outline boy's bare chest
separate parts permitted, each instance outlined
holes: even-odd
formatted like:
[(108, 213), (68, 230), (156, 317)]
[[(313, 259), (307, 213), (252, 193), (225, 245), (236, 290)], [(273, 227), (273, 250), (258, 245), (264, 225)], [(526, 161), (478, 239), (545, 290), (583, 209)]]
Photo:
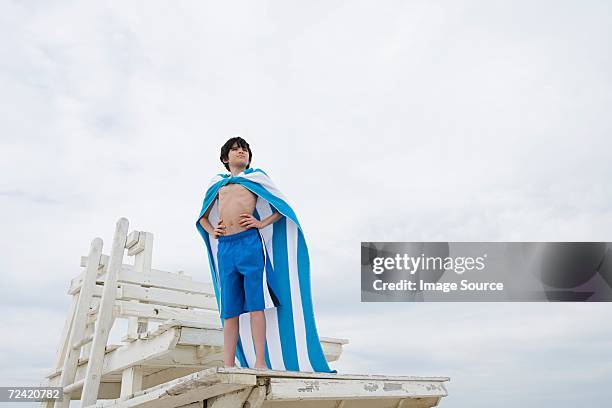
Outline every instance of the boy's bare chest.
[(220, 206), (223, 207), (229, 205), (233, 206), (238, 205), (243, 206), (254, 207), (256, 203), (256, 195), (242, 185), (234, 183), (230, 183), (220, 188), (218, 193)]

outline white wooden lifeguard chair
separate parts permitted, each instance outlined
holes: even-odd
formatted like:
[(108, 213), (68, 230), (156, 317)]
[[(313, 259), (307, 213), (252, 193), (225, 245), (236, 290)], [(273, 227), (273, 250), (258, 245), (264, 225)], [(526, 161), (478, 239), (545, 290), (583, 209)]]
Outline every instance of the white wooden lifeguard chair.
[[(182, 272), (175, 273), (152, 269), (153, 233), (140, 231), (128, 232), (129, 221), (122, 217), (117, 223), (109, 256), (102, 253), (102, 238), (92, 240), (88, 255), (81, 258), (82, 272), (71, 281), (68, 293), (72, 298), (53, 369), (40, 386), (62, 387), (64, 391), (63, 401), (42, 401), (43, 408), (67, 408), (71, 400), (81, 400), (81, 407), (127, 408), (214, 407), (433, 407), (447, 394), (444, 384), (449, 377), (406, 377), (375, 375), (357, 375), (245, 369), (223, 367), (223, 334), (212, 284), (194, 281)], [(326, 359), (330, 362), (338, 360), (348, 340), (325, 337), (319, 337)], [(127, 319), (127, 332), (120, 345), (107, 345), (110, 331), (117, 317)], [(134, 259), (134, 264), (123, 264), (125, 248)], [(149, 330), (149, 322), (162, 323)]]

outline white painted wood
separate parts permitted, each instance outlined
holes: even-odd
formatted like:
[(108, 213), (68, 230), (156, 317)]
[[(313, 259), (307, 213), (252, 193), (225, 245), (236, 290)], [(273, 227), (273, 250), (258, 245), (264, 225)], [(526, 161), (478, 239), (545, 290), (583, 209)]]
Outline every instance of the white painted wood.
[(64, 395), (70, 395), (83, 387), (85, 380), (82, 378), (64, 387)]
[[(107, 347), (107, 351), (104, 359), (102, 375), (103, 376), (109, 373), (121, 371), (133, 365), (143, 365), (146, 361), (148, 366), (155, 366), (155, 364), (149, 364), (149, 362), (154, 361), (165, 356), (174, 349), (178, 341), (180, 334), (179, 330), (173, 329), (153, 339), (145, 341), (139, 341), (121, 346), (115, 345)], [(82, 380), (86, 373), (89, 357), (81, 360), (75, 376), (77, 380)], [(174, 359), (170, 358), (167, 360), (160, 360), (160, 367), (175, 365)], [(49, 380), (49, 386), (57, 386), (57, 377), (51, 377)], [(193, 351), (189, 360), (185, 359), (186, 361), (197, 362), (194, 348), (190, 347)]]
[(120, 295), (120, 299), (127, 300), (133, 299), (153, 303), (175, 307), (192, 308), (199, 308), (213, 310), (218, 310), (215, 297), (211, 295), (206, 295), (199, 293), (187, 293), (169, 289), (162, 288), (146, 287), (133, 284), (123, 283), (121, 285), (122, 290)]
[[(64, 387), (74, 382), (80, 353), (80, 347), (75, 349), (72, 345), (81, 341), (84, 337), (86, 322), (86, 318), (93, 293), (93, 287), (97, 273), (98, 267), (98, 263), (102, 253), (103, 242), (101, 238), (95, 238), (91, 243), (88, 257), (92, 260), (91, 265), (87, 267), (82, 286), (79, 294), (74, 319), (70, 329), (70, 333), (68, 337), (68, 347), (66, 347), (63, 365), (59, 381), (59, 386)], [(70, 398), (66, 397), (61, 401), (57, 401), (53, 404), (55, 408), (68, 408)]]
[[(106, 358), (109, 362), (105, 364), (105, 368), (116, 370), (127, 367), (131, 364), (139, 363), (154, 366), (178, 364), (189, 365), (201, 364), (206, 365), (213, 364), (223, 358), (219, 357), (222, 352), (222, 332), (220, 327), (200, 322), (169, 320), (159, 327), (167, 327), (164, 331), (173, 329), (169, 336), (156, 340), (152, 343), (138, 342), (133, 352), (128, 346), (122, 346), (120, 352), (124, 357), (132, 354), (136, 356), (149, 355), (149, 361), (143, 361), (132, 358), (122, 363), (115, 355), (108, 353), (111, 347), (107, 348)], [(191, 346), (207, 344), (211, 345), (210, 353), (203, 359), (197, 355), (197, 351), (191, 350), (185, 355), (183, 349), (176, 349), (172, 344)], [(172, 353), (167, 361), (163, 360), (150, 361), (167, 351)], [(330, 362), (338, 357), (327, 356)], [(198, 326), (206, 329), (196, 329), (191, 326)], [(80, 363), (86, 362), (89, 358), (83, 358)], [(155, 340), (151, 336), (148, 341)], [(77, 378), (83, 375), (79, 372)], [(181, 336), (175, 340), (174, 336)], [(321, 343), (325, 349), (325, 343)]]
[(266, 397), (267, 387), (264, 385), (259, 385), (252, 388), (249, 396), (248, 397), (244, 406), (246, 408), (261, 408)]
[(408, 381), (372, 380), (349, 380), (339, 381), (335, 379), (329, 379), (315, 378), (311, 379), (285, 378), (279, 378), (271, 377), (269, 386), (268, 400), (279, 400), (296, 401), (301, 400), (360, 399), (403, 398), (417, 398), (446, 396), (447, 392), (443, 384), (429, 381)]
[[(215, 362), (222, 361), (222, 349), (217, 352), (217, 350), (210, 351), (211, 349), (206, 350), (202, 353), (198, 354), (198, 350), (197, 347), (191, 346), (183, 346), (177, 344), (174, 348), (154, 359), (147, 359), (146, 364), (147, 367), (195, 367), (216, 366)], [(177, 328), (161, 335), (164, 336), (168, 333), (178, 332)], [(150, 342), (154, 340), (146, 340)]]
[(128, 235), (126, 239), (126, 243), (125, 248), (130, 248), (134, 246), (138, 243), (139, 239), (140, 232), (135, 230), (128, 234)]
[(150, 388), (157, 385), (171, 381), (175, 379), (189, 375), (202, 370), (202, 368), (186, 367), (160, 367), (157, 371), (145, 376), (143, 380), (143, 390)]
[(150, 360), (153, 360), (167, 354), (169, 351), (174, 349), (178, 341), (180, 335), (178, 331), (168, 331), (159, 336), (149, 340), (139, 340), (122, 346), (111, 352), (106, 355), (104, 361), (103, 372), (111, 372), (124, 369), (133, 365), (143, 365)]
[(129, 400), (116, 400), (83, 407), (94, 408), (130, 408), (134, 407), (145, 408), (169, 408), (178, 407), (207, 399), (256, 385), (256, 377), (248, 374), (219, 374), (214, 371), (204, 370), (136, 393)]
[[(194, 345), (192, 346), (204, 345), (223, 348), (223, 333), (221, 327), (210, 328), (210, 326), (205, 328), (206, 324), (198, 324), (197, 322), (181, 321), (171, 321), (174, 327), (181, 327), (181, 336), (178, 344), (183, 345)], [(335, 339), (327, 337), (325, 341), (320, 341), (327, 361), (330, 362), (338, 360), (342, 350), (341, 346), (337, 343), (332, 343)], [(170, 322), (157, 328), (160, 332), (170, 327)], [(202, 328), (193, 327), (191, 326), (198, 326)]]
[(57, 371), (62, 369), (65, 358), (67, 348), (73, 323), (77, 308), (78, 302), (78, 295), (72, 295), (71, 305), (70, 305), (68, 313), (60, 338), (60, 345), (58, 348), (56, 355), (56, 359), (53, 366), (53, 371)]
[(213, 330), (209, 330), (187, 327), (183, 327), (181, 330), (181, 336), (178, 344), (195, 346), (204, 345), (211, 347), (215, 347), (222, 348), (224, 343), (223, 333), (222, 329)]
[(220, 385), (214, 394), (218, 395), (225, 394), (241, 389), (256, 386), (256, 376), (247, 374), (213, 374), (200, 374), (207, 371), (203, 371), (183, 378), (189, 378), (188, 380), (179, 382), (167, 388), (166, 392), (169, 396), (173, 396), (176, 401), (172, 401), (172, 406), (177, 406), (174, 404), (183, 404), (205, 399), (211, 398), (214, 396), (207, 396), (212, 385)]
[(109, 334), (113, 324), (114, 318), (113, 308), (116, 294), (117, 275), (122, 264), (129, 224), (127, 218), (121, 218), (117, 221), (109, 262), (101, 303), (100, 310), (98, 314), (98, 322), (95, 331), (85, 378), (82, 401), (83, 406), (90, 405), (96, 402), (101, 378), (105, 347), (107, 343)]
[(179, 309), (162, 305), (138, 303), (134, 303), (123, 301), (116, 301), (119, 310), (119, 315), (123, 317), (134, 316), (140, 316), (157, 321), (164, 321), (170, 319), (190, 320), (195, 321), (201, 321), (206, 324), (213, 325), (219, 322), (219, 318), (218, 313), (206, 310), (197, 310)]
[(137, 232), (135, 231), (133, 232), (137, 235), (137, 239), (133, 245), (130, 245), (131, 243), (126, 242), (126, 248), (128, 248), (128, 255), (130, 256), (134, 256), (138, 254), (146, 249), (146, 240), (144, 236), (142, 231)]
[[(168, 289), (180, 291), (186, 293), (196, 293), (214, 296), (214, 289), (211, 282), (199, 282), (180, 277), (175, 273), (162, 271), (152, 269), (150, 274), (141, 274), (134, 272), (134, 265), (123, 264), (120, 269), (117, 279), (118, 282), (123, 282)], [(78, 292), (82, 281), (78, 277), (71, 280), (71, 285), (69, 291), (69, 295)], [(107, 274), (98, 275), (96, 282), (102, 284), (105, 282)]]
[(242, 407), (250, 394), (253, 388), (246, 388), (214, 397), (207, 400), (207, 408), (229, 408)]
[[(97, 304), (91, 306), (96, 308), (95, 309), (91, 309), (88, 314), (87, 319), (87, 324), (94, 324), (97, 318), (100, 300), (98, 298), (97, 300)], [(113, 305), (113, 310), (112, 312), (115, 319), (119, 316), (119, 305)], [(96, 301), (95, 297), (93, 301)]]
[[(230, 373), (224, 368), (210, 368), (145, 389), (127, 398), (98, 403), (97, 408), (144, 407), (150, 408), (177, 407), (207, 399), (208, 406), (219, 407), (230, 406), (241, 407), (243, 402), (248, 402), (250, 407), (261, 407), (265, 401), (273, 402), (276, 407), (283, 408), (283, 402), (292, 403), (300, 402), (307, 403), (311, 406), (318, 401), (324, 406), (351, 406), (350, 401), (368, 399), (372, 407), (383, 406), (388, 407), (398, 403), (401, 408), (420, 408), (436, 406), (440, 399), (448, 393), (439, 381), (390, 381), (378, 380), (370, 381), (349, 379), (350, 375), (336, 375), (337, 379), (284, 377), (275, 376), (273, 370), (268, 370), (264, 376), (258, 376), (259, 370), (231, 369), (245, 374)], [(291, 395), (278, 394), (278, 383), (282, 383), (287, 390), (295, 390)], [(441, 380), (447, 377), (430, 377)], [(242, 389), (244, 393), (232, 393)], [(247, 370), (257, 374), (246, 374)], [(421, 377), (398, 377), (402, 378), (423, 378)], [(370, 377), (360, 375), (356, 377)], [(307, 373), (297, 373), (303, 375)]]
[(204, 406), (204, 401), (200, 401), (185, 405), (184, 405), (178, 408), (206, 408), (205, 404)]
[(90, 343), (93, 339), (93, 335), (89, 335), (91, 336), (86, 336), (72, 346), (73, 349), (76, 350), (80, 350), (81, 347), (86, 344)]
[(330, 338), (326, 341), (320, 339), (320, 344), (321, 342), (323, 352), (327, 362), (329, 362), (338, 360), (342, 352), (342, 343), (338, 343), (334, 341), (330, 341), (329, 342)]
[[(95, 326), (95, 324), (91, 323), (87, 323), (85, 329), (84, 336), (88, 337), (91, 336), (93, 337), (94, 330)], [(91, 341), (83, 346), (81, 355), (84, 356), (89, 356), (91, 351)]]
[(255, 374), (259, 377), (299, 378), (335, 379), (338, 380), (358, 380), (403, 381), (407, 382), (414, 381), (422, 381), (436, 383), (443, 383), (451, 380), (449, 377), (439, 376), (406, 376), (386, 375), (372, 374), (368, 375), (360, 374), (344, 374), (315, 372), (266, 370), (256, 370), (247, 368), (233, 367), (221, 367), (216, 369), (220, 373), (244, 373)]
[(212, 329), (216, 330), (218, 329), (222, 329), (221, 324), (217, 321), (212, 324), (204, 321), (191, 320), (185, 319), (174, 318), (164, 321), (160, 327), (164, 327), (167, 329), (171, 327), (185, 327), (207, 329)]
[[(151, 269), (151, 274), (155, 275), (164, 276), (173, 275), (176, 273), (171, 272), (163, 271), (155, 269)], [(108, 263), (109, 256), (105, 254), (102, 254), (100, 262), (99, 268), (105, 267)], [(184, 273), (185, 272), (181, 270), (176, 272), (179, 278), (187, 280), (193, 280), (193, 277)], [(81, 256), (80, 265), (85, 268), (87, 265), (87, 256)], [(82, 274), (71, 280), (76, 284), (78, 284), (78, 281), (82, 280)], [(124, 266), (132, 266), (127, 264)]]
[[(118, 398), (120, 393), (120, 382), (101, 382), (99, 390), (99, 399), (111, 399)], [(83, 381), (79, 380), (77, 385), (71, 385), (71, 400), (80, 400), (82, 396), (82, 387)]]
[(132, 366), (122, 371), (122, 375), (120, 396), (123, 398), (127, 398), (129, 396), (134, 393), (142, 390), (143, 380), (143, 371), (142, 366)]
[[(102, 254), (99, 261), (98, 268), (98, 269), (102, 269), (104, 266), (108, 265), (108, 259), (109, 259), (108, 255)], [(88, 267), (87, 266), (88, 258), (87, 256), (81, 256), (80, 262), (80, 266), (84, 268)]]
[[(201, 310), (194, 310), (178, 308), (150, 303), (137, 303), (121, 300), (116, 300), (115, 304), (117, 317), (128, 317), (132, 316), (143, 317), (157, 321), (164, 321), (172, 319), (182, 321), (190, 321), (199, 323), (208, 327), (220, 327), (221, 325), (219, 320), (218, 313), (207, 309)], [(94, 317), (98, 312), (100, 302), (100, 298), (91, 298), (89, 315)]]
[[(153, 237), (152, 233), (141, 231), (137, 233), (137, 241), (134, 246), (129, 235), (126, 241), (126, 247), (129, 248), (128, 255), (135, 255), (133, 272), (144, 274), (150, 274), (152, 267)], [(141, 390), (143, 379), (142, 369), (139, 367), (130, 367), (123, 372), (121, 396), (126, 396)], [(148, 323), (148, 319), (141, 316), (132, 316), (128, 318), (128, 323), (126, 336), (128, 340), (133, 340), (139, 337), (139, 333), (147, 333)], [(128, 302), (134, 304), (139, 304), (139, 299), (133, 299)], [(125, 292), (121, 290), (122, 295)]]
[(329, 337), (319, 336), (320, 341), (325, 342), (341, 344), (342, 345), (350, 343), (348, 339), (336, 338)]

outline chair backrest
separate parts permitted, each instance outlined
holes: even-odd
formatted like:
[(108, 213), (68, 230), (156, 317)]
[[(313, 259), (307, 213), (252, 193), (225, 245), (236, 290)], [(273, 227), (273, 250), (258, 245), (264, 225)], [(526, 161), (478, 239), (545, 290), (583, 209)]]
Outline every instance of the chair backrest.
[[(119, 318), (136, 317), (143, 320), (160, 321), (171, 319), (202, 322), (220, 327), (217, 305), (213, 287), (211, 283), (193, 281), (193, 278), (180, 271), (176, 273), (154, 269), (144, 272), (137, 272), (134, 265), (122, 264), (117, 277), (117, 289), (115, 305), (115, 315)], [(90, 319), (95, 320), (106, 277), (106, 261), (108, 257), (103, 254), (90, 307)], [(73, 294), (79, 291), (83, 280), (83, 273), (71, 281), (69, 293)], [(80, 266), (87, 267), (87, 256), (82, 256)]]

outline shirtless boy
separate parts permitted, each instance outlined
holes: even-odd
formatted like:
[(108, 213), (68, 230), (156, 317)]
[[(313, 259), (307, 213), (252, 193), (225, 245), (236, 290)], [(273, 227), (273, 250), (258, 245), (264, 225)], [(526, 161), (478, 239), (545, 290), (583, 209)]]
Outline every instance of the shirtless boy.
[[(200, 220), (201, 227), (218, 240), (217, 256), (219, 267), (221, 294), (221, 316), (224, 320), (224, 366), (229, 367), (234, 366), (236, 349), (239, 333), (239, 315), (249, 311), (251, 319), (251, 327), (256, 354), (255, 369), (267, 369), (264, 355), (266, 326), (264, 310), (263, 277), (264, 259), (263, 248), (258, 230), (273, 223), (282, 217), (279, 212), (275, 212), (264, 220), (258, 220), (252, 215), (255, 208), (257, 196), (240, 184), (230, 183), (219, 189), (217, 197), (219, 201), (219, 223), (214, 227), (207, 220), (212, 204)], [(230, 138), (222, 147), (220, 157), (221, 161), (232, 176), (237, 176), (251, 165), (252, 153), (248, 143), (240, 137)]]

